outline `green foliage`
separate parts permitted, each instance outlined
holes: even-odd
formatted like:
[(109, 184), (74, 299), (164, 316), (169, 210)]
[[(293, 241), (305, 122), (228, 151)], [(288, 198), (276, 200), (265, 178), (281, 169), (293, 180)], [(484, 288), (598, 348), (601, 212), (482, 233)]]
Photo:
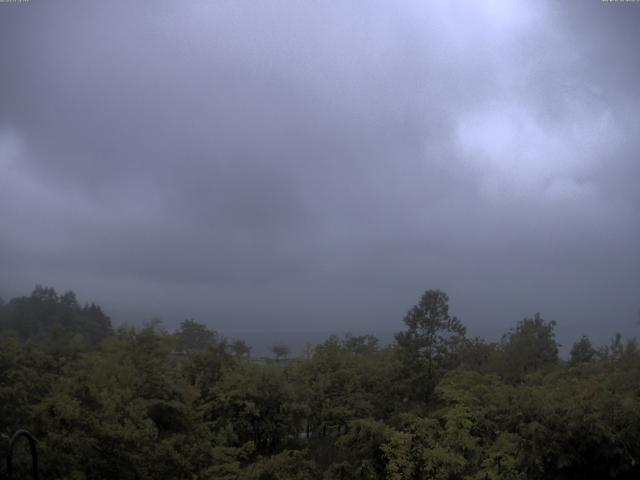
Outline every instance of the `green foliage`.
[(199, 323), (192, 319), (186, 319), (181, 323), (179, 328), (174, 335), (176, 348), (179, 351), (188, 353), (200, 350), (204, 350), (217, 344), (219, 339), (217, 333), (209, 329), (203, 324)]
[(313, 461), (308, 458), (308, 452), (301, 450), (285, 450), (270, 457), (261, 457), (248, 468), (247, 476), (247, 480), (309, 480), (316, 477), (317, 470)]
[(189, 385), (198, 390), (201, 401), (205, 401), (211, 396), (211, 391), (221, 380), (225, 372), (230, 368), (235, 365), (235, 360), (229, 351), (225, 342), (220, 342), (215, 345), (210, 347), (205, 350), (197, 351), (188, 356), (180, 365), (182, 375)]
[[(356, 479), (384, 480), (629, 479), (640, 476), (640, 350), (635, 339), (624, 341), (618, 333), (606, 347), (596, 349), (585, 336), (575, 343), (568, 363), (559, 361), (553, 323), (536, 316), (519, 322), (498, 344), (466, 338), (463, 325), (448, 314), (448, 297), (442, 291), (428, 291), (405, 318), (407, 330), (397, 335), (395, 344), (382, 347), (374, 336), (333, 336), (301, 357), (279, 362), (250, 360), (248, 347), (241, 342), (231, 343), (195, 320), (187, 320), (171, 334), (154, 321), (140, 328), (123, 326), (113, 332), (99, 306), (80, 307), (72, 293), (61, 295), (39, 286), (32, 295), (0, 304), (0, 430), (7, 433), (26, 427), (38, 437), (43, 478), (60, 479), (323, 480)], [(4, 465), (0, 461), (0, 477), (4, 478)]]
[(71, 354), (90, 349), (94, 349), (102, 342), (112, 335), (112, 329), (109, 317), (105, 315), (100, 307), (94, 304), (80, 306), (72, 290), (59, 296), (54, 289), (36, 286), (30, 296), (14, 298), (9, 303), (0, 305), (0, 333), (6, 336), (12, 335), (22, 340), (31, 340), (54, 351), (58, 354)]
[(379, 351), (379, 342), (377, 338), (371, 335), (355, 336), (349, 333), (347, 333), (342, 341), (343, 348), (354, 354), (363, 355), (367, 355), (375, 353)]
[(495, 369), (499, 354), (498, 345), (492, 342), (488, 342), (478, 337), (465, 340), (461, 347), (459, 355), (460, 363), (461, 368), (483, 372), (487, 372)]
[[(370, 354), (353, 353), (353, 337), (348, 336), (341, 340), (333, 335), (324, 343), (316, 347), (313, 357), (302, 363), (295, 364), (290, 367), (295, 381), (300, 387), (301, 402), (307, 405), (310, 413), (307, 419), (307, 435), (314, 438), (320, 438), (339, 435), (346, 431), (348, 423), (351, 419), (368, 417), (374, 415), (382, 416), (394, 401), (386, 387), (396, 367), (395, 359), (390, 351), (382, 351), (372, 350)], [(355, 351), (361, 351), (358, 346)]]
[(211, 422), (216, 430), (224, 431), (228, 442), (234, 446), (239, 446), (248, 442), (252, 442), (258, 454), (274, 453), (280, 447), (287, 444), (290, 437), (295, 439), (302, 428), (302, 411), (295, 398), (293, 387), (287, 380), (284, 372), (279, 366), (245, 362), (226, 372), (222, 380), (214, 389), (211, 400), (206, 406), (206, 418)]
[(189, 388), (172, 367), (169, 355), (169, 340), (149, 327), (140, 330), (121, 328), (105, 348), (104, 353), (85, 356), (55, 386), (51, 393), (35, 408), (35, 431), (42, 440), (43, 459), (49, 470), (49, 476), (76, 478), (188, 478), (207, 455), (207, 444), (200, 441), (208, 435), (189, 404)]
[(597, 352), (588, 337), (584, 336), (581, 339), (575, 342), (570, 352), (570, 364), (573, 365), (590, 362), (594, 360), (597, 354)]
[(276, 356), (276, 361), (278, 361), (282, 359), (286, 359), (290, 352), (289, 347), (283, 344), (277, 344), (271, 347), (271, 349), (272, 353)]
[(30, 343), (21, 343), (13, 338), (0, 338), (0, 428), (12, 432), (26, 425), (31, 425), (34, 406), (51, 391), (53, 385), (56, 381), (66, 370), (66, 364), (67, 360), (53, 355), (49, 352), (41, 349)]
[(533, 318), (526, 318), (518, 323), (516, 327), (504, 336), (502, 340), (502, 348), (503, 362), (501, 372), (506, 380), (513, 382), (521, 382), (530, 374), (540, 369), (545, 369), (558, 363), (558, 346), (555, 340), (555, 321), (546, 322), (537, 312)]
[(251, 348), (244, 341), (240, 340), (236, 340), (231, 343), (230, 348), (233, 354), (239, 357), (243, 357), (250, 358)]
[(387, 438), (390, 429), (383, 422), (368, 418), (351, 421), (347, 432), (337, 440), (337, 445), (341, 454), (336, 455), (343, 460), (335, 462), (328, 470), (328, 478), (333, 479), (340, 479), (344, 478), (355, 479), (373, 479), (384, 478), (385, 466), (385, 457), (382, 446)]
[(448, 297), (444, 292), (437, 290), (428, 290), (422, 296), (419, 303), (408, 312), (404, 319), (407, 330), (396, 335), (398, 350), (402, 364), (402, 376), (406, 384), (407, 393), (412, 400), (425, 401), (431, 394), (439, 378), (446, 369), (455, 367), (459, 361), (459, 353), (464, 343), (466, 329), (458, 319), (449, 315)]

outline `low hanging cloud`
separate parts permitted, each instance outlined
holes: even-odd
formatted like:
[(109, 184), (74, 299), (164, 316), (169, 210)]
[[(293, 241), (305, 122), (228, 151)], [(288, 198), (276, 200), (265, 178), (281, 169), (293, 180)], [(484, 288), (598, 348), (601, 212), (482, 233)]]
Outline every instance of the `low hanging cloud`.
[(594, 2), (505, 2), (407, 3), (227, 2), (32, 2), (2, 5), (0, 20), (0, 56), (7, 67), (0, 79), (0, 296), (22, 294), (38, 282), (76, 290), (81, 298), (102, 302), (118, 320), (137, 321), (159, 315), (170, 323), (191, 315), (220, 329), (367, 330), (398, 329), (404, 313), (427, 287), (449, 291), (454, 311), (477, 333), (499, 331), (537, 310), (583, 333), (607, 323), (628, 331), (640, 302), (639, 216), (638, 107), (637, 5)]

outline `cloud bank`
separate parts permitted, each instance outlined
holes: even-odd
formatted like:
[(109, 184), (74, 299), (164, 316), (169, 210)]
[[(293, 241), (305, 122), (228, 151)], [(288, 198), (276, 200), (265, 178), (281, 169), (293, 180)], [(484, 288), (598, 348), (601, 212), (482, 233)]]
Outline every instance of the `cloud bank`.
[(453, 309), (475, 333), (502, 330), (537, 310), (582, 334), (601, 328), (631, 329), (640, 305), (640, 187), (638, 98), (640, 6), (620, 3), (463, 1), (454, 3), (324, 2), (32, 2), (2, 5), (0, 17), (0, 187), (0, 294), (5, 297), (29, 290), (36, 282), (74, 290), (83, 298), (100, 301), (118, 321), (163, 316), (169, 323), (193, 316), (220, 329), (261, 330), (399, 329), (403, 314), (427, 287), (448, 291)]

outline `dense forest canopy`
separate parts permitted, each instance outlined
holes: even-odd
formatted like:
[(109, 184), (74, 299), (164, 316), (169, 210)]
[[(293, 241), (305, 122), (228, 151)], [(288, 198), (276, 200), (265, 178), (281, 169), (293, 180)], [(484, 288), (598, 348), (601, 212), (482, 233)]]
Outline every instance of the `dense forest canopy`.
[[(6, 434), (27, 427), (38, 439), (43, 479), (222, 479), (226, 480), (381, 479), (636, 479), (640, 473), (640, 351), (634, 338), (626, 341), (613, 332), (610, 345), (595, 347), (587, 337), (577, 338), (567, 359), (560, 359), (554, 333), (555, 324), (537, 313), (520, 321), (497, 342), (468, 337), (463, 322), (449, 314), (449, 297), (442, 291), (428, 290), (408, 312), (393, 343), (384, 346), (373, 335), (332, 337), (298, 357), (290, 357), (287, 345), (273, 345), (273, 358), (252, 359), (249, 346), (241, 341), (230, 341), (194, 319), (185, 319), (174, 333), (155, 320), (141, 327), (123, 326), (113, 329), (109, 318), (97, 304), (81, 305), (73, 292), (58, 294), (54, 289), (37, 286), (31, 294), (0, 303), (0, 429)], [(24, 450), (19, 450), (18, 466), (27, 470)]]

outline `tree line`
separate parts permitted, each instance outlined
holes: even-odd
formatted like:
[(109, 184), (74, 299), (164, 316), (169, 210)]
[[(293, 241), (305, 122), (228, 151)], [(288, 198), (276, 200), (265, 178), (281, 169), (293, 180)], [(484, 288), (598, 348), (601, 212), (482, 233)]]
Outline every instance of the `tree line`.
[[(26, 427), (38, 438), (43, 479), (219, 479), (223, 480), (388, 479), (628, 479), (640, 476), (640, 351), (635, 340), (615, 335), (609, 345), (595, 347), (586, 336), (576, 340), (566, 361), (559, 357), (554, 323), (537, 314), (519, 321), (496, 343), (468, 336), (463, 322), (449, 314), (449, 298), (444, 292), (429, 289), (405, 315), (403, 328), (390, 345), (382, 345), (374, 335), (330, 337), (301, 357), (286, 358), (288, 351), (273, 349), (280, 361), (252, 360), (249, 347), (241, 341), (230, 341), (191, 318), (171, 333), (154, 320), (141, 327), (123, 326), (114, 329), (108, 316), (96, 304), (80, 305), (72, 291), (59, 295), (54, 289), (37, 286), (30, 295), (0, 302), (0, 432), (7, 433)], [(27, 458), (17, 463), (27, 469)]]

